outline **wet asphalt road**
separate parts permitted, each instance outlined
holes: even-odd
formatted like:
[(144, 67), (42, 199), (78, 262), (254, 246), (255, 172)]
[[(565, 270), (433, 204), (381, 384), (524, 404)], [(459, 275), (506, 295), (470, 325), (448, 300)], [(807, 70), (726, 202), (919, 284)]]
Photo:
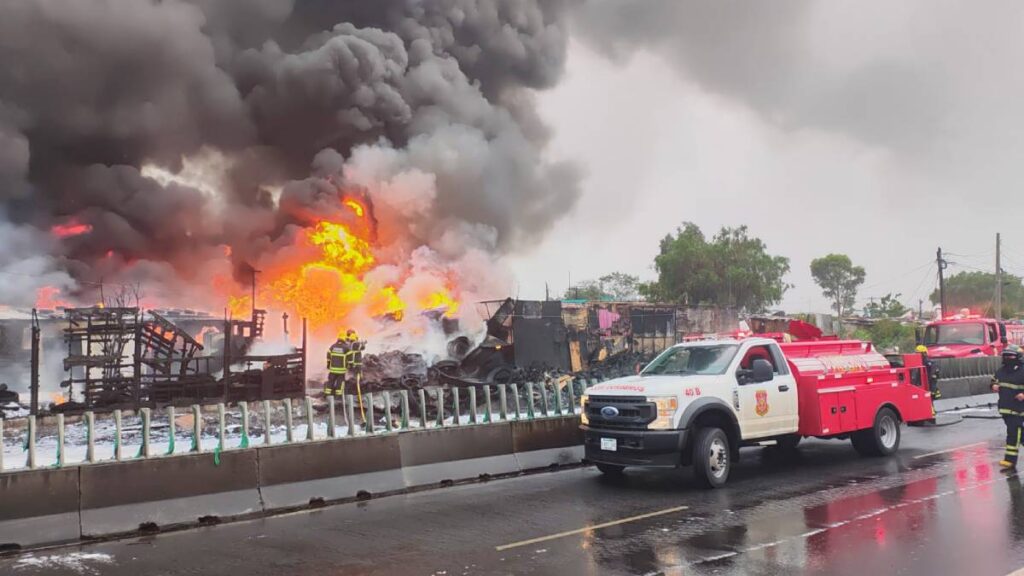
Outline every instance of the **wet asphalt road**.
[(686, 472), (629, 471), (621, 480), (607, 480), (591, 467), (463, 486), (197, 530), (0, 559), (0, 574), (207, 575), (279, 576), (284, 575), (412, 574), (417, 575), (529, 574), (584, 575), (629, 574), (959, 574), (1002, 576), (1024, 566), (1024, 487), (1019, 476), (997, 471), (1003, 428), (1000, 420), (968, 419), (957, 425), (938, 428), (905, 428), (899, 455), (885, 459), (861, 459), (845, 441), (806, 441), (792, 457), (768, 448), (745, 449), (727, 488), (711, 492), (697, 489)]

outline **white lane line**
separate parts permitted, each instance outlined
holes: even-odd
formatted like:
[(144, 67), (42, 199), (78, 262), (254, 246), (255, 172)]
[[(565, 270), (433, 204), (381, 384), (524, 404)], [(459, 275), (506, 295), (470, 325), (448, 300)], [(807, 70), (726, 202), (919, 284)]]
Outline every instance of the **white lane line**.
[(496, 551), (501, 551), (534, 544), (561, 538), (590, 531), (637, 521), (658, 516), (674, 513), (687, 510), (688, 506), (678, 506), (648, 513), (584, 527), (577, 529), (498, 546), (496, 546)]
[(987, 442), (978, 442), (972, 444), (961, 446), (940, 451), (933, 452), (920, 455), (912, 457), (914, 459), (919, 459), (932, 456), (939, 455), (951, 452), (987, 445)]

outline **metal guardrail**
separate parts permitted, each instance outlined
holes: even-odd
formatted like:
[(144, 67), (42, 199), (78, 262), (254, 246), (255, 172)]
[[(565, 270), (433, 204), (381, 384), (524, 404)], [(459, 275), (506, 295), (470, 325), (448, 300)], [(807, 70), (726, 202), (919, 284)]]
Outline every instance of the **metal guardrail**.
[[(244, 449), (255, 443), (270, 445), (349, 438), (401, 432), (559, 417), (578, 414), (578, 398), (589, 387), (603, 380), (574, 379), (569, 381), (490, 385), (462, 388), (420, 388), (411, 399), (409, 390), (379, 392), (339, 397), (328, 396), (323, 404), (308, 396), (301, 400), (296, 412), (295, 400), (261, 401), (255, 415), (246, 401), (235, 404), (192, 405), (189, 411), (180, 412), (172, 406), (159, 411), (144, 407), (136, 412), (117, 410), (101, 415), (91, 411), (78, 416), (70, 426), (84, 443), (68, 443), (69, 424), (64, 413), (41, 417), (29, 416), (18, 431), (25, 459), (23, 466), (4, 469), (4, 420), (0, 418), (0, 474), (49, 467), (61, 467), (212, 452), (217, 463), (221, 451)], [(46, 439), (55, 439), (54, 454), (46, 453), (47, 464), (40, 462), (40, 428), (56, 428)], [(177, 450), (177, 440), (192, 441), (188, 451)], [(179, 418), (192, 421), (182, 426), (184, 436), (179, 435)], [(205, 434), (210, 418), (213, 422), (213, 434)], [(262, 434), (253, 435), (255, 419)], [(101, 442), (104, 451), (110, 454), (103, 458), (98, 446)], [(125, 440), (134, 438), (139, 444), (126, 444)], [(158, 430), (160, 438), (154, 440), (154, 430)], [(72, 452), (82, 453), (78, 458), (71, 457)], [(283, 418), (283, 426), (273, 423)]]

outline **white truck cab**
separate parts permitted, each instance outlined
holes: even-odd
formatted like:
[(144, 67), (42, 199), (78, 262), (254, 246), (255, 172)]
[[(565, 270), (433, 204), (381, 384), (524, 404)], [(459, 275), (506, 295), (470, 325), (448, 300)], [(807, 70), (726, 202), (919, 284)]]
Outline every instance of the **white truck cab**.
[(778, 344), (767, 337), (741, 340), (719, 340), (685, 343), (668, 348), (635, 376), (612, 380), (590, 388), (582, 399), (582, 428), (584, 432), (586, 458), (607, 474), (618, 474), (627, 466), (673, 467), (693, 464), (696, 478), (705, 486), (714, 487), (724, 484), (740, 445), (770, 440), (792, 445), (799, 441), (798, 393), (795, 379)]

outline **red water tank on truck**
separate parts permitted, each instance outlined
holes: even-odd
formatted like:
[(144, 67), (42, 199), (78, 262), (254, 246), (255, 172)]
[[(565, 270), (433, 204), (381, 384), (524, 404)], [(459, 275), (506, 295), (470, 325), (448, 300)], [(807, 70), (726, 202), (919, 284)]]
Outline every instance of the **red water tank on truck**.
[(738, 340), (708, 340), (675, 345), (662, 353), (637, 375), (613, 380), (589, 388), (581, 403), (586, 458), (607, 474), (620, 474), (626, 466), (671, 467), (692, 465), (696, 479), (707, 487), (723, 486), (741, 447), (774, 443), (787, 450), (806, 437), (850, 440), (861, 455), (890, 455), (899, 447), (901, 424), (928, 421), (934, 416), (928, 382), (920, 354), (906, 354), (892, 364), (867, 342), (831, 340), (782, 343), (763, 337)]
[(982, 356), (999, 356), (1007, 344), (1024, 345), (1024, 325), (1008, 323), (967, 313), (963, 313), (927, 323), (922, 342), (927, 348), (929, 356), (933, 358), (958, 358)]

